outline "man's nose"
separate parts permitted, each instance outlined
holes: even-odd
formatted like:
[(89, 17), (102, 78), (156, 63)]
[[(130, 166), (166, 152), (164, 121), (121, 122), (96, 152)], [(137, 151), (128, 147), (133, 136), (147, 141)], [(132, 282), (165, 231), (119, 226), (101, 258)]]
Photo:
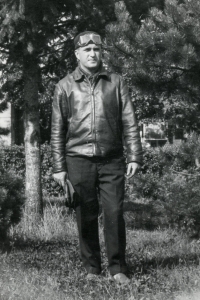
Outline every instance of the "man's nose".
[(95, 55), (95, 51), (93, 50), (90, 51), (90, 56), (94, 57)]

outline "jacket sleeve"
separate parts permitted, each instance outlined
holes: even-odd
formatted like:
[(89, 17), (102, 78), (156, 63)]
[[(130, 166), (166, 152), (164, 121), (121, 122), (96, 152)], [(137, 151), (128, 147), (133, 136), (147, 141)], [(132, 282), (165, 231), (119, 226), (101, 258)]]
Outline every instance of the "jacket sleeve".
[(67, 118), (66, 95), (59, 83), (56, 86), (54, 94), (53, 104), (52, 109), (51, 132), (51, 147), (53, 159), (53, 172), (56, 173), (64, 171), (67, 171), (66, 164), (66, 155), (65, 151), (66, 143), (66, 138), (67, 126), (66, 122)]
[(122, 120), (123, 132), (127, 154), (127, 163), (132, 162), (136, 162), (142, 164), (142, 148), (140, 136), (136, 118), (134, 109), (133, 104), (131, 100), (127, 86), (122, 78), (120, 78), (120, 91), (122, 110)]

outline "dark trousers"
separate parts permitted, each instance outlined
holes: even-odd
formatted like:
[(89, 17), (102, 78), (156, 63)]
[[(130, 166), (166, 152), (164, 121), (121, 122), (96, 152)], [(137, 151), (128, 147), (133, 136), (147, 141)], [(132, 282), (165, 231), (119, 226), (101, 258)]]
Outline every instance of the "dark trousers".
[(100, 274), (101, 270), (101, 263), (99, 239), (98, 226), (98, 216), (99, 212), (98, 193), (101, 201), (103, 210), (104, 230), (106, 250), (108, 259), (109, 267), (111, 275), (119, 273), (126, 273), (127, 269), (125, 258), (126, 237), (125, 232), (125, 225), (123, 215), (124, 185), (125, 163), (123, 158), (106, 158), (73, 157), (67, 156), (67, 165), (69, 178), (79, 198), (79, 204), (76, 210), (76, 215), (79, 234), (80, 248), (82, 262), (88, 273)]

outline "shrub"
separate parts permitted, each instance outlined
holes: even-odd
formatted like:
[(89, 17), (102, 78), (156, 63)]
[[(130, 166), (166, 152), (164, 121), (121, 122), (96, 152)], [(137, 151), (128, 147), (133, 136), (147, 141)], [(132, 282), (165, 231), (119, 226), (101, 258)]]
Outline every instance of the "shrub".
[(195, 134), (191, 134), (188, 138), (187, 142), (182, 141), (179, 145), (174, 144), (172, 145), (168, 144), (161, 148), (148, 148), (144, 149), (144, 162), (140, 172), (131, 182), (138, 197), (151, 197), (155, 199), (159, 198), (158, 188), (158, 184), (161, 180), (164, 175), (173, 172), (183, 172), (185, 171), (192, 172), (196, 169), (195, 158), (200, 159), (200, 137)]
[(21, 177), (20, 177), (13, 171), (7, 171), (7, 170), (3, 168), (3, 155), (1, 149), (0, 150), (0, 239), (6, 238), (6, 234), (9, 227), (19, 222), (21, 216), (22, 208), (24, 202), (23, 191), (23, 183)]
[[(157, 212), (162, 214), (168, 222), (168, 224), (174, 225), (176, 224), (182, 228), (191, 232), (200, 227), (199, 222), (200, 218), (199, 197), (200, 193), (199, 182), (199, 172), (195, 163), (195, 159), (200, 159), (200, 137), (192, 133), (186, 142), (182, 142), (178, 145), (170, 145), (168, 144), (161, 148), (147, 148), (144, 152), (144, 163), (139, 173), (132, 179), (126, 182), (126, 194), (130, 199), (135, 198), (146, 198), (151, 199), (151, 203)], [(41, 146), (41, 153), (42, 167), (41, 165), (43, 191), (50, 196), (58, 196), (62, 193), (62, 189), (54, 181), (52, 177), (52, 160), (50, 147), (47, 143)], [(24, 150), (23, 146), (14, 146), (12, 147), (4, 147), (2, 163), (4, 170), (15, 172), (24, 180), (25, 168)], [(1, 190), (1, 194), (6, 191)]]
[(188, 232), (194, 234), (194, 232), (200, 232), (200, 183), (199, 185), (200, 177), (200, 173), (195, 173), (191, 174), (187, 172), (182, 173), (178, 174), (173, 174), (172, 172), (164, 175), (159, 182), (158, 187), (158, 191), (159, 197), (154, 205), (158, 208), (159, 206), (162, 211), (167, 217), (169, 224), (173, 225), (177, 225)]
[(11, 170), (16, 172), (20, 177), (24, 178), (25, 170), (25, 163), (24, 146), (20, 146), (14, 145), (10, 147), (8, 146), (1, 146), (2, 160), (2, 166), (4, 170)]
[(52, 176), (53, 172), (53, 166), (52, 168), (53, 163), (51, 153), (51, 146), (50, 148), (49, 144), (46, 143), (41, 146), (41, 161), (42, 165), (41, 166), (41, 170), (42, 184), (43, 190), (47, 195), (52, 196), (58, 196), (63, 193), (63, 191), (61, 187), (54, 181)]
[[(44, 193), (50, 196), (57, 196), (61, 194), (63, 192), (61, 187), (53, 180), (52, 175), (52, 162), (51, 151), (50, 146), (46, 143), (41, 146), (41, 170), (42, 182), (42, 186)], [(24, 182), (25, 178), (25, 153), (24, 146), (19, 146), (15, 145), (11, 147), (7, 146), (2, 147), (3, 158), (2, 163), (3, 169), (8, 170), (14, 171), (15, 172), (21, 177)]]
[(6, 128), (0, 127), (0, 135), (8, 135), (10, 132), (10, 128)]
[(144, 197), (151, 198), (156, 211), (160, 211), (167, 219), (169, 225), (177, 225), (190, 232), (200, 229), (200, 186), (199, 182), (200, 178), (200, 174), (195, 162), (195, 160), (200, 158), (200, 137), (195, 134), (191, 134), (186, 142), (182, 142), (178, 145), (167, 145), (162, 148), (151, 149), (146, 149), (144, 155), (144, 164), (138, 175), (134, 177), (132, 181), (134, 193), (136, 193), (137, 197)]

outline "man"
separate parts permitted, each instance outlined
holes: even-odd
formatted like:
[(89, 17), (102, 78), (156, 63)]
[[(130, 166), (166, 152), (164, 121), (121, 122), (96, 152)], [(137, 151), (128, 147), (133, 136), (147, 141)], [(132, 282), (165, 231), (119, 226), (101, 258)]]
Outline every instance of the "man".
[(114, 280), (121, 284), (126, 284), (130, 281), (126, 275), (127, 271), (125, 256), (126, 239), (125, 234), (125, 226), (123, 214), (125, 162), (123, 155), (123, 138), (125, 142), (127, 154), (127, 176), (132, 177), (139, 168), (142, 161), (142, 149), (134, 111), (127, 87), (121, 77), (116, 74), (110, 73), (102, 67), (101, 58), (102, 53), (101, 44), (101, 38), (96, 32), (86, 31), (76, 36), (74, 40), (75, 52), (78, 62), (78, 66), (74, 72), (68, 75), (57, 84), (54, 97), (52, 119), (52, 134), (51, 138), (54, 167), (54, 178), (60, 185), (64, 186), (67, 177), (70, 180), (79, 198), (79, 204), (76, 208), (76, 213), (79, 235), (81, 257), (83, 265), (86, 269), (88, 279), (94, 279), (101, 271), (101, 262), (98, 229), (98, 193), (102, 203), (104, 224), (105, 242), (110, 272)]

